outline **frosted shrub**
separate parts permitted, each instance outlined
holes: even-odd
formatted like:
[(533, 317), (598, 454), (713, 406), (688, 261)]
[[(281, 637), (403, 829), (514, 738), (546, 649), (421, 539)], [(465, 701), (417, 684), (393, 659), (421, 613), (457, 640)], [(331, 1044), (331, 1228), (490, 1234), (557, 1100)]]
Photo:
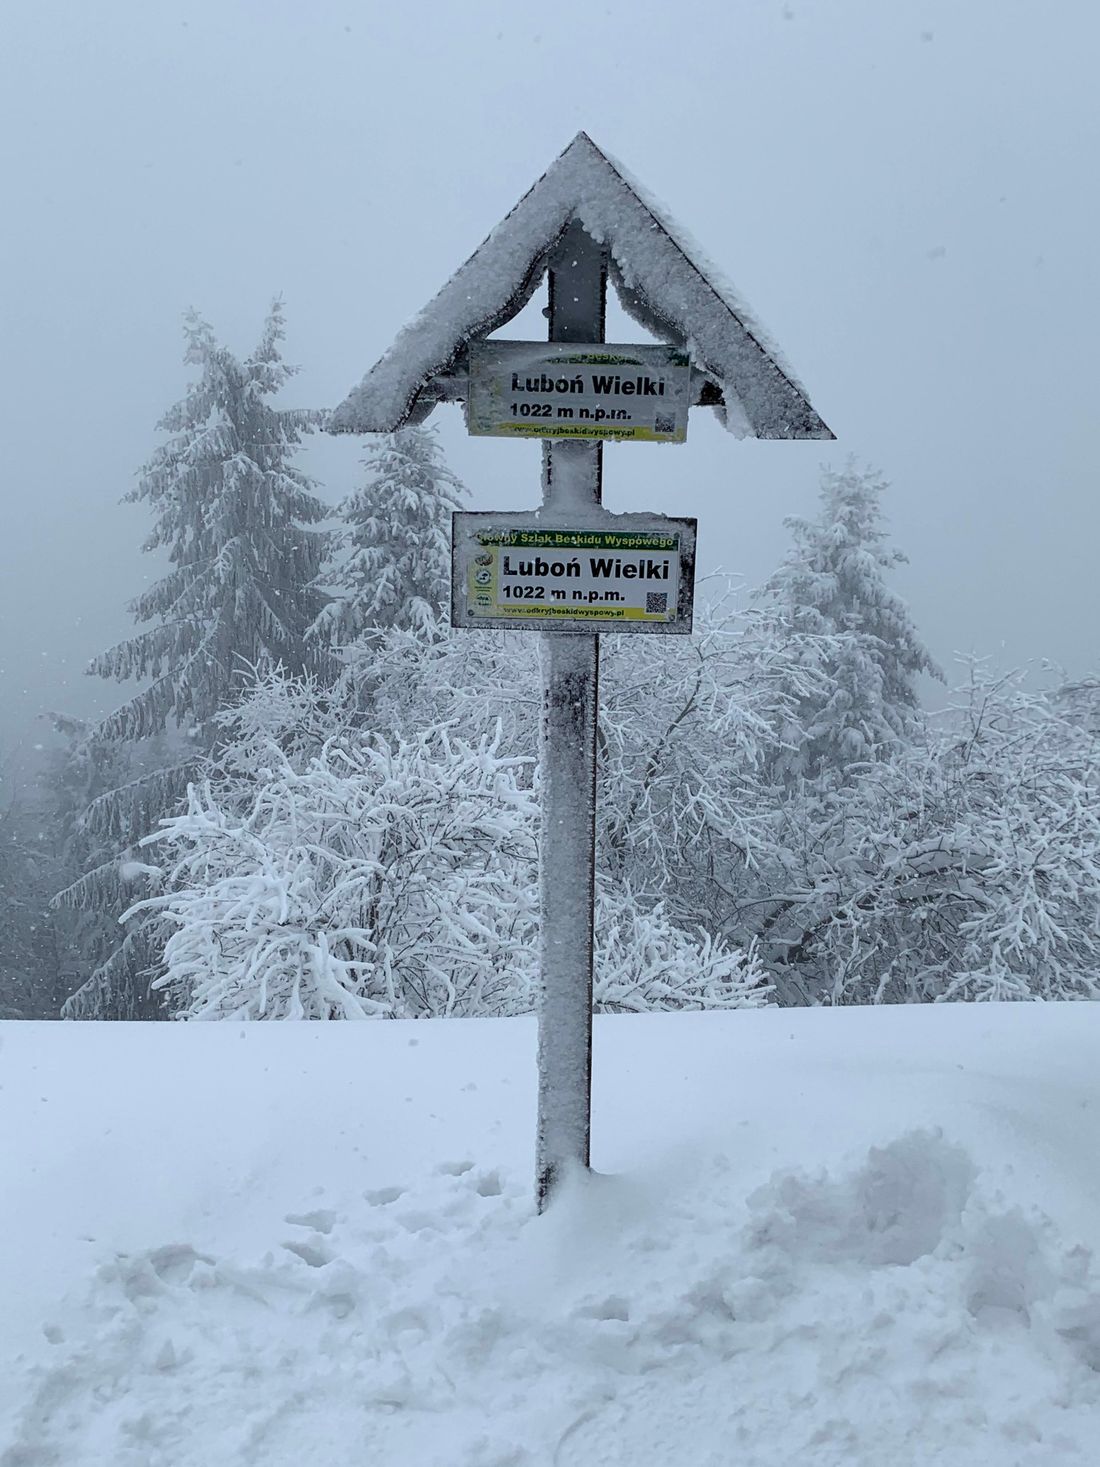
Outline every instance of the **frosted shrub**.
[[(537, 974), (537, 789), (533, 756), (506, 751), (500, 723), (472, 743), (456, 737), (445, 722), (414, 738), (382, 738), (357, 728), (357, 689), (346, 702), (307, 679), (294, 681), (268, 670), (235, 709), (221, 718), (226, 741), (206, 780), (190, 787), (187, 810), (143, 843), (161, 856), (158, 894), (131, 907), (128, 919), (156, 916), (168, 932), (159, 986), (167, 990), (178, 1016), (190, 1018), (303, 1018), (513, 1014), (535, 1006)], [(621, 872), (600, 885), (597, 917), (596, 1002), (604, 1010), (756, 1005), (767, 1000), (767, 988), (753, 959), (676, 921), (657, 897), (638, 892)], [(404, 659), (403, 632), (394, 632), (377, 649), (376, 672), (390, 658)], [(486, 647), (485, 669), (493, 665), (494, 649)]]
[(963, 941), (943, 996), (978, 998), (1100, 998), (1100, 752), (1094, 734), (1046, 696), (1030, 694), (1017, 682), (1007, 679), (990, 687), (976, 680), (964, 711), (966, 737), (952, 752), (945, 781), (960, 846), (971, 845), (970, 867), (979, 875), (981, 892), (959, 926)]
[(594, 1003), (598, 1012), (641, 1012), (654, 1010), (758, 1007), (770, 1002), (771, 989), (754, 955), (732, 950), (703, 933), (693, 935), (671, 923), (661, 904), (646, 910), (629, 887), (601, 885), (598, 895)]
[(888, 762), (850, 771), (847, 778), (791, 801), (776, 820), (775, 844), (762, 865), (757, 886), (734, 911), (730, 934), (741, 943), (753, 939), (786, 1000), (845, 1003), (971, 999), (1100, 998), (1100, 766), (1094, 737), (1061, 710), (1056, 699), (1028, 692), (1018, 678), (988, 683), (977, 671), (963, 703), (946, 714), (940, 731), (900, 751)]
[(379, 738), (328, 744), (299, 773), (285, 761), (266, 771), (243, 815), (222, 805), (210, 783), (191, 788), (187, 811), (146, 842), (164, 852), (166, 892), (129, 910), (160, 910), (175, 927), (165, 949), (163, 986), (171, 990), (179, 1016), (194, 1018), (351, 1018), (511, 1012), (530, 1007), (534, 853), (531, 796), (520, 784), (521, 760), (503, 758), (491, 737), (470, 745), (440, 730), (391, 745)]

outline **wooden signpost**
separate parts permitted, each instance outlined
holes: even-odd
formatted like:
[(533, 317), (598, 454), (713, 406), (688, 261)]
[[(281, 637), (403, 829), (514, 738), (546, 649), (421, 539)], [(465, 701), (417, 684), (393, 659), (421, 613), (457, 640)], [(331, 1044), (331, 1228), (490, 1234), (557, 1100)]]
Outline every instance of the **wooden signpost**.
[[(463, 401), (471, 434), (543, 440), (542, 503), (538, 510), (454, 516), (452, 620), (456, 627), (534, 630), (542, 636), (539, 1054), (536, 1195), (540, 1212), (564, 1173), (589, 1166), (599, 633), (691, 633), (696, 521), (649, 514), (612, 515), (601, 507), (604, 442), (684, 442), (689, 405), (711, 406), (741, 436), (831, 439), (832, 435), (752, 319), (624, 170), (581, 132), (330, 417), (330, 432), (385, 432), (423, 421), (440, 401)], [(549, 280), (549, 343), (487, 339), (526, 304), (545, 275)], [(656, 346), (604, 342), (607, 280), (611, 278), (627, 311), (665, 344)]]

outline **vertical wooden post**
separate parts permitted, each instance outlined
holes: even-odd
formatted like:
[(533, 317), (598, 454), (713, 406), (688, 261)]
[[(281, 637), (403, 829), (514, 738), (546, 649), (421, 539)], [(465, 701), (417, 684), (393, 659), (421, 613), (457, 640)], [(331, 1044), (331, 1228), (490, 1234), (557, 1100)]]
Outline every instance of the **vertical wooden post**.
[[(595, 862), (596, 735), (598, 703), (599, 637), (593, 633), (541, 633), (542, 709), (540, 748), (541, 790), (540, 899), (540, 993), (538, 1039), (538, 1115), (536, 1153), (536, 1194), (538, 1210), (543, 1212), (558, 1179), (571, 1168), (588, 1168), (590, 1156), (592, 993)], [(604, 341), (607, 253), (575, 222), (565, 232), (550, 266), (549, 339), (589, 343)], [(600, 505), (602, 494), (602, 443), (546, 439), (543, 446), (543, 513), (547, 523), (569, 523)]]

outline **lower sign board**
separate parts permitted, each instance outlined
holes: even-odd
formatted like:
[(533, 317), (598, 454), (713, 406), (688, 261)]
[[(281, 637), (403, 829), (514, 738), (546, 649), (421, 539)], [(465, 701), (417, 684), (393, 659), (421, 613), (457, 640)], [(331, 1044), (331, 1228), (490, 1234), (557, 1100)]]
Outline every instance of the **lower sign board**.
[(692, 625), (696, 519), (636, 514), (603, 514), (588, 524), (547, 525), (532, 513), (456, 512), (453, 516), (452, 561), (452, 625), (465, 628), (515, 628), (546, 631), (691, 633)]
[(521, 342), (492, 339), (470, 343), (467, 421), (471, 435), (660, 442), (682, 442), (686, 439), (691, 373), (689, 358), (683, 351), (664, 345), (581, 345), (558, 342)]

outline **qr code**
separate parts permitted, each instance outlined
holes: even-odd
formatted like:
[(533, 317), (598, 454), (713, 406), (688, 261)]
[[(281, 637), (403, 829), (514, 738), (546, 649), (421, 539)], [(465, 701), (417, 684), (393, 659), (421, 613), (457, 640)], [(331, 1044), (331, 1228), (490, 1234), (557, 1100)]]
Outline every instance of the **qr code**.
[(666, 415), (655, 415), (654, 422), (654, 431), (659, 434), (672, 434), (675, 430), (675, 419)]
[(662, 614), (667, 612), (668, 592), (646, 592), (646, 614)]

